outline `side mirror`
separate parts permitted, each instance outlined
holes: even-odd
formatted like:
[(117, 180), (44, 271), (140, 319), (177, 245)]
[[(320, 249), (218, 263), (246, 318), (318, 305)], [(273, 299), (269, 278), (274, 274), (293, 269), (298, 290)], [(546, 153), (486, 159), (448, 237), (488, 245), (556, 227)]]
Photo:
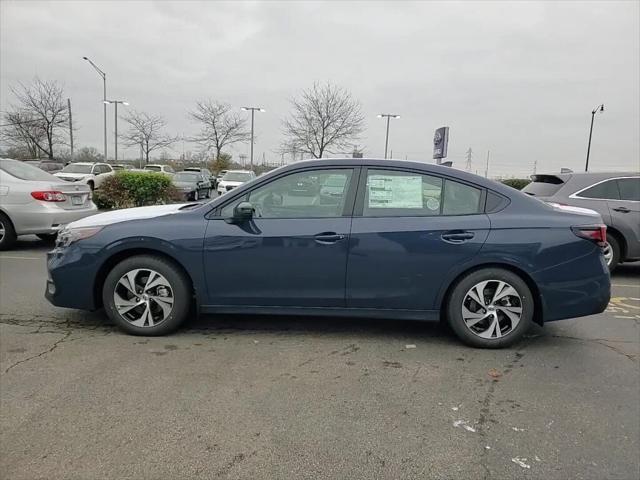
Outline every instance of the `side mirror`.
[(232, 219), (233, 223), (241, 223), (252, 219), (255, 210), (253, 206), (250, 202), (244, 201), (238, 204), (234, 209), (234, 211)]

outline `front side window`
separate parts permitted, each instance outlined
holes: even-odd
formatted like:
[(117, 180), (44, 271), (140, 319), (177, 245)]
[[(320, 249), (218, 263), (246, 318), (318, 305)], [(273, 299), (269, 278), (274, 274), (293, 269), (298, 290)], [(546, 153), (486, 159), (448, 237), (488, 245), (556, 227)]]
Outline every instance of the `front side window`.
[(597, 184), (583, 191), (577, 195), (582, 198), (599, 199), (606, 199), (619, 200), (620, 196), (616, 180), (610, 180)]
[(640, 201), (640, 177), (635, 177), (633, 178), (626, 178), (618, 179), (618, 184), (620, 195), (620, 200), (635, 201)]
[(369, 169), (367, 176), (364, 197), (363, 215), (371, 217), (386, 216), (419, 216), (460, 215), (477, 214), (480, 210), (481, 189), (440, 177), (410, 172), (389, 171)]
[(255, 217), (262, 218), (325, 218), (342, 216), (345, 204), (346, 197), (353, 171), (352, 169), (336, 169), (332, 170), (315, 170), (296, 173), (281, 177), (253, 190), (243, 197), (232, 202), (224, 207), (221, 212), (222, 217), (232, 217), (235, 206), (242, 201), (248, 201), (255, 207)]

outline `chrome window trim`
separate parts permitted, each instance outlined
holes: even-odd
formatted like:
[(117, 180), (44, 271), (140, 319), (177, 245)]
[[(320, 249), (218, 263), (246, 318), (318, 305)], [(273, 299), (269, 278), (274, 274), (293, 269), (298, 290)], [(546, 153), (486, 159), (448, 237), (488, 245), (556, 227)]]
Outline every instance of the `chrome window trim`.
[(599, 198), (585, 197), (578, 195), (581, 193), (593, 187), (598, 185), (612, 180), (629, 179), (640, 179), (640, 176), (624, 176), (620, 177), (613, 177), (602, 180), (581, 189), (568, 196), (568, 198), (576, 199), (593, 200), (611, 201), (620, 202), (633, 202), (640, 203), (640, 201), (632, 200), (613, 199), (603, 198)]

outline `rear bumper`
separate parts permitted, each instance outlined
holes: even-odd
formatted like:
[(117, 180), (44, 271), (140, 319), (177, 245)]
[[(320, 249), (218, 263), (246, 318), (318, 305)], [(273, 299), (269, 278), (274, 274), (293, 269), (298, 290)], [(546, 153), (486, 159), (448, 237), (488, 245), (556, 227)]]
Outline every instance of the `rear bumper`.
[(19, 209), (12, 209), (8, 211), (10, 217), (16, 230), (17, 235), (34, 234), (42, 234), (55, 233), (64, 225), (97, 213), (97, 207), (92, 203), (88, 206), (80, 209), (70, 210), (64, 210), (54, 205), (48, 205), (43, 202), (35, 202), (27, 205), (21, 205)]
[(611, 285), (610, 276), (603, 256), (598, 252), (576, 259), (569, 263), (556, 266), (537, 273), (534, 279), (540, 291), (543, 310), (543, 321), (545, 322), (598, 314), (605, 310), (609, 302), (611, 294)]

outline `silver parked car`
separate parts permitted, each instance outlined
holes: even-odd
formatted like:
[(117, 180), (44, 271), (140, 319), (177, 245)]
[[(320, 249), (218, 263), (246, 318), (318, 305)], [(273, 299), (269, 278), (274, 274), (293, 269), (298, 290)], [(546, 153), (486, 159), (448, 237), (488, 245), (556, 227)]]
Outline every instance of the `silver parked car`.
[(620, 262), (640, 260), (640, 172), (615, 173), (578, 173), (538, 174), (531, 177), (532, 182), (524, 188), (523, 192), (536, 197), (547, 202), (586, 208), (597, 211), (607, 226), (607, 242), (604, 253), (611, 272)]
[(87, 184), (66, 182), (29, 164), (11, 159), (0, 159), (0, 250), (10, 249), (18, 235), (35, 234), (46, 240), (52, 240), (63, 225), (96, 213), (97, 209), (91, 200), (91, 190)]

